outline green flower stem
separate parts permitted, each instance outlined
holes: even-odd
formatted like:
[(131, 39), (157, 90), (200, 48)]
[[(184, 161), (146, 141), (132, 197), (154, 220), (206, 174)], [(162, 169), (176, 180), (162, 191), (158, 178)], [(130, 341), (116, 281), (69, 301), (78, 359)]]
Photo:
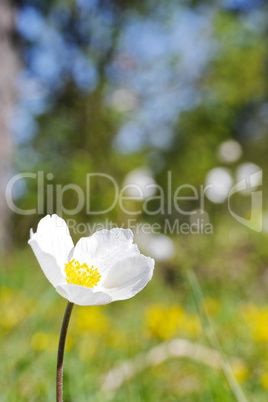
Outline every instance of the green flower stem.
[(65, 312), (62, 324), (61, 330), (58, 347), (57, 365), (56, 386), (56, 401), (59, 402), (63, 402), (63, 365), (64, 353), (66, 337), (70, 318), (74, 304), (68, 301)]

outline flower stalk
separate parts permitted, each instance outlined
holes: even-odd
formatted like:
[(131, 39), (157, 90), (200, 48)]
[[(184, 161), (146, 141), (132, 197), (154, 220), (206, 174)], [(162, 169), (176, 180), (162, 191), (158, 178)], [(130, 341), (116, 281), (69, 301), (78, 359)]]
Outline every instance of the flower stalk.
[(56, 382), (56, 401), (59, 402), (63, 402), (63, 365), (64, 353), (66, 337), (68, 329), (70, 318), (74, 304), (74, 303), (68, 301), (63, 319), (61, 330), (58, 347), (57, 365)]

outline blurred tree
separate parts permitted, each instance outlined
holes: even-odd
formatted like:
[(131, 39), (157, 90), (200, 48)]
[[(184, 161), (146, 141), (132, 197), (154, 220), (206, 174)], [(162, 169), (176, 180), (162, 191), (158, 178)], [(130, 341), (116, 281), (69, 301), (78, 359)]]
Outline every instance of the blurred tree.
[[(205, 182), (207, 172), (214, 167), (222, 165), (230, 170), (235, 180), (235, 171), (237, 164), (226, 164), (218, 159), (218, 148), (221, 143), (229, 139), (234, 139), (242, 145), (243, 152), (242, 159), (237, 163), (250, 161), (260, 165), (263, 170), (267, 169), (268, 133), (267, 118), (268, 114), (267, 101), (268, 96), (267, 87), (266, 65), (267, 61), (267, 8), (265, 4), (257, 1), (253, 9), (248, 9), (245, 2), (244, 7), (238, 8), (217, 8), (213, 17), (213, 35), (217, 50), (198, 81), (195, 90), (199, 97), (199, 102), (178, 114), (170, 146), (167, 150), (163, 150), (160, 155), (165, 162), (158, 176), (158, 180), (162, 185), (166, 184), (166, 170), (181, 172), (173, 178), (173, 184), (175, 188), (184, 183), (188, 183), (197, 187)], [(191, 210), (198, 207), (198, 202), (189, 200), (186, 210)], [(218, 208), (219, 213), (223, 213), (222, 209)], [(259, 21), (258, 27), (254, 21)], [(267, 182), (266, 175), (263, 182)], [(244, 208), (240, 204), (241, 212)], [(211, 202), (207, 201), (208, 208)]]
[(13, 109), (16, 96), (16, 89), (15, 85), (18, 68), (18, 59), (17, 48), (15, 42), (15, 8), (12, 2), (7, 0), (0, 3), (0, 106), (0, 167), (0, 251), (4, 251), (10, 239), (8, 237), (9, 232), (8, 229), (10, 224), (9, 219), (9, 210), (5, 200), (5, 188), (11, 172), (13, 152), (13, 144), (11, 130), (11, 114)]
[[(20, 32), (23, 40), (23, 52), (28, 75), (38, 78), (48, 94), (46, 101), (49, 109), (37, 118), (38, 131), (31, 140), (21, 144), (16, 163), (17, 170), (43, 171), (45, 175), (44, 213), (58, 213), (64, 216), (64, 212), (56, 202), (55, 186), (65, 186), (73, 182), (81, 188), (86, 196), (86, 174), (94, 172), (108, 174), (122, 182), (127, 166), (132, 166), (130, 161), (138, 157), (119, 156), (114, 146), (114, 141), (123, 118), (107, 101), (110, 84), (119, 69), (113, 64), (118, 56), (118, 43), (130, 12), (144, 13), (153, 6), (147, 6), (140, 0), (124, 2), (117, 0), (113, 1), (81, 2), (56, 2), (45, 3), (25, 0), (21, 2), (22, 14), (33, 15), (45, 24), (46, 31), (32, 38), (32, 30)], [(114, 199), (114, 189), (109, 179), (92, 180), (90, 195), (91, 210), (103, 210), (110, 206)], [(26, 191), (18, 202), (20, 208), (30, 209), (38, 204), (38, 183), (31, 180), (25, 184)], [(31, 215), (15, 215), (16, 237), (24, 239), (28, 234), (29, 227), (34, 226), (41, 216)], [(63, 199), (64, 208), (71, 210), (77, 206), (77, 194), (72, 190), (64, 192)], [(46, 62), (50, 68), (50, 61), (55, 58), (57, 73), (54, 75), (45, 69)], [(75, 217), (88, 220), (85, 204), (83, 210)], [(53, 194), (48, 202), (47, 185), (54, 186)], [(108, 216), (115, 220), (120, 214), (116, 209)], [(43, 62), (39, 70), (37, 64), (41, 58)], [(48, 48), (46, 41), (48, 35)]]
[[(21, 8), (23, 14), (38, 22), (36, 31), (27, 29), (30, 25), (27, 19), (21, 34), (24, 39), (24, 56), (28, 75), (39, 80), (45, 93), (46, 106), (37, 119), (38, 129), (34, 136), (21, 145), (17, 166), (18, 170), (42, 171), (54, 174), (46, 180), (46, 184), (61, 185), (72, 183), (79, 185), (85, 194), (86, 189), (85, 176), (92, 171), (111, 174), (121, 184), (127, 172), (141, 164), (149, 163), (156, 174), (158, 183), (166, 188), (167, 170), (172, 171), (174, 188), (187, 182), (195, 186), (203, 184), (208, 171), (222, 162), (217, 159), (217, 148), (221, 142), (233, 138), (242, 143), (244, 152), (243, 158), (258, 162), (258, 149), (263, 150), (262, 161), (266, 165), (265, 157), (267, 129), (264, 116), (267, 95), (264, 65), (267, 57), (265, 34), (265, 9), (262, 1), (228, 2), (228, 6), (217, 3), (212, 7), (211, 1), (185, 1), (179, 6), (171, 0), (163, 4), (155, 0), (147, 3), (136, 0), (126, 2), (120, 1), (40, 1), (23, 0)], [(94, 210), (107, 208), (113, 199), (113, 189), (108, 181), (100, 180), (91, 186), (91, 205)], [(127, 109), (122, 113), (111, 101), (115, 92), (123, 87), (126, 93), (134, 92), (137, 104), (132, 111)], [(26, 191), (18, 202), (21, 207), (29, 208), (37, 205), (37, 184), (30, 180), (26, 185)], [(39, 216), (16, 216), (16, 234), (23, 237), (27, 236), (29, 227), (35, 224)], [(138, 130), (132, 130), (127, 126), (129, 145), (128, 152), (121, 151), (116, 142), (121, 125), (128, 122)], [(71, 209), (77, 204), (77, 196), (69, 190), (64, 194), (64, 207)], [(116, 208), (106, 216), (120, 224), (125, 216)], [(54, 192), (54, 205), (48, 203), (45, 196), (45, 212), (57, 212), (56, 197)], [(88, 220), (87, 213), (84, 207), (75, 219)], [(188, 210), (197, 206), (194, 201), (189, 203)], [(252, 126), (262, 130), (260, 137)], [(153, 216), (153, 220), (161, 220), (162, 216)], [(121, 99), (121, 106), (127, 102)]]

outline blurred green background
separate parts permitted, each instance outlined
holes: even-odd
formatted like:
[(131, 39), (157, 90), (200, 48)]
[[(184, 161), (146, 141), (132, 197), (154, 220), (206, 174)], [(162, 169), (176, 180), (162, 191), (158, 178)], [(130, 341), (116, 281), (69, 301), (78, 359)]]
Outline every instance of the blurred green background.
[[(71, 322), (65, 359), (65, 400), (79, 402), (98, 400), (128, 401), (266, 401), (268, 389), (268, 250), (267, 246), (268, 212), (266, 199), (268, 138), (268, 7), (264, 0), (173, 1), (107, 0), (23, 0), (10, 2), (3, 0), (0, 5), (0, 140), (0, 194), (1, 238), (0, 337), (1, 346), (0, 389), (2, 402), (53, 401), (57, 340), (65, 303), (47, 281), (27, 244), (30, 227), (35, 230), (39, 220), (48, 213), (57, 213), (68, 221), (74, 241), (106, 226), (132, 227), (141, 252), (156, 259), (156, 267), (153, 281), (133, 299), (103, 307), (75, 307)], [(127, 360), (134, 366), (136, 356), (175, 338), (188, 341), (183, 347), (183, 357), (170, 356), (166, 351), (157, 365), (143, 358), (140, 370), (113, 391), (105, 385), (104, 374)], [(121, 203), (116, 197), (114, 184), (106, 175), (111, 177), (119, 190), (125, 188), (124, 196), (133, 197)], [(224, 365), (221, 370), (213, 353), (216, 348)], [(185, 198), (174, 203), (174, 195)], [(141, 190), (141, 194), (134, 190), (133, 184)], [(158, 360), (157, 349), (151, 353)]]

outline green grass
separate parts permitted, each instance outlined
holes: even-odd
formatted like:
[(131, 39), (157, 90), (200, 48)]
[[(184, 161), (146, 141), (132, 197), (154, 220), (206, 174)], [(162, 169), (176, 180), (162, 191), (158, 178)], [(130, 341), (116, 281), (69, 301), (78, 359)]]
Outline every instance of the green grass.
[[(232, 388), (226, 379), (222, 371), (197, 362), (194, 357), (166, 359), (162, 364), (147, 367), (122, 384), (113, 395), (100, 391), (104, 374), (126, 360), (130, 362), (140, 353), (145, 353), (161, 343), (179, 337), (204, 346), (213, 347), (201, 325), (194, 329), (189, 327), (190, 318), (202, 323), (202, 300), (194, 300), (192, 286), (185, 275), (171, 286), (166, 283), (162, 274), (164, 268), (157, 266), (155, 276), (149, 285), (139, 294), (132, 299), (101, 307), (83, 307), (75, 306), (69, 329), (64, 371), (64, 393), (66, 402), (106, 401), (165, 401), (230, 402), (236, 400)], [(47, 281), (30, 250), (17, 250), (6, 260), (2, 260), (0, 298), (1, 305), (0, 332), (1, 353), (0, 376), (1, 402), (14, 402), (53, 401), (55, 397), (55, 370), (58, 336), (65, 307), (66, 301), (58, 295)], [(225, 283), (214, 282), (220, 288), (218, 292), (213, 291), (211, 278), (208, 282), (202, 281), (202, 291), (208, 306), (211, 325), (228, 364), (234, 368), (235, 359), (239, 360), (240, 374), (235, 374), (248, 400), (266, 401), (268, 384), (261, 384), (263, 374), (268, 372), (268, 324), (265, 313), (257, 303), (250, 303), (255, 309), (255, 315), (263, 320), (263, 340), (257, 340), (254, 331), (255, 320), (248, 322), (249, 315), (243, 314), (249, 301), (235, 289), (234, 285), (230, 288)], [(156, 311), (156, 328), (148, 317), (151, 311)], [(175, 312), (179, 305), (183, 312), (183, 318), (177, 321)]]

